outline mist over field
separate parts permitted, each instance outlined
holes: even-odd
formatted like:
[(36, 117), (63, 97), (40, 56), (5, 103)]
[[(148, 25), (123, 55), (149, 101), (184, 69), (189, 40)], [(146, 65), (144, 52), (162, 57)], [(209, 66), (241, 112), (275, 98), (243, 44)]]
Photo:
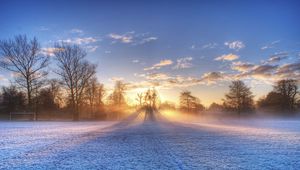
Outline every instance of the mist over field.
[(224, 169), (239, 168), (243, 169), (280, 168), (296, 169), (300, 166), (299, 162), (300, 136), (300, 119), (263, 119), (211, 118), (204, 118), (192, 116), (176, 116), (175, 111), (150, 112), (140, 111), (132, 114), (127, 118), (121, 121), (48, 122), (43, 121), (35, 122), (1, 122), (0, 135), (2, 147), (0, 151), (0, 169), (7, 169), (107, 169)]

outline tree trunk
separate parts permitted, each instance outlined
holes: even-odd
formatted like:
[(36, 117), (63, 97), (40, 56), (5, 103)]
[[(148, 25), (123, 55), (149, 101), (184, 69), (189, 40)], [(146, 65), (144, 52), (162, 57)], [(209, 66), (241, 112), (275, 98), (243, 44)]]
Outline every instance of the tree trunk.
[(30, 85), (28, 79), (27, 82), (27, 94), (28, 104), (27, 102), (28, 106), (27, 106), (29, 111), (33, 110), (32, 109), (31, 93)]
[(73, 121), (78, 121), (79, 119), (79, 110), (78, 103), (75, 103), (75, 109), (73, 113)]

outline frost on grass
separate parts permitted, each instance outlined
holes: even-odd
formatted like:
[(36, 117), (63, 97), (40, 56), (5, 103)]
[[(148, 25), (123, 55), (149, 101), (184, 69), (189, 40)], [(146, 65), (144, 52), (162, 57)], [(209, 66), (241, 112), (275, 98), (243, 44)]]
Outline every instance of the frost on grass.
[(300, 121), (286, 120), (253, 120), (249, 121), (237, 120), (218, 122), (196, 122), (190, 123), (170, 122), (159, 114), (155, 115), (155, 119), (148, 120), (144, 113), (140, 113), (125, 121), (119, 122), (0, 122), (0, 169), (119, 169), (225, 169), (296, 169), (300, 167)]

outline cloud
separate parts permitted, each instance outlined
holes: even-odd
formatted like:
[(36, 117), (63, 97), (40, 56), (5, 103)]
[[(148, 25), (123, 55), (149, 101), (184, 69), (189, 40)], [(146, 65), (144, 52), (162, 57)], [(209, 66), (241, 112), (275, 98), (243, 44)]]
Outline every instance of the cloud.
[(154, 65), (150, 67), (144, 68), (145, 71), (149, 70), (160, 69), (162, 67), (167, 66), (173, 64), (173, 61), (168, 59), (164, 59), (166, 60), (161, 60), (159, 63), (155, 64)]
[(191, 45), (190, 49), (196, 49), (196, 45), (192, 44), (194, 45)]
[(131, 89), (142, 88), (146, 89), (150, 87), (155, 87), (158, 89), (169, 89), (181, 87), (189, 87), (201, 85), (221, 84), (222, 82), (226, 82), (236, 80), (250, 81), (252, 83), (257, 83), (255, 84), (263, 83), (272, 84), (277, 81), (283, 79), (292, 78), (300, 81), (300, 61), (292, 63), (281, 65), (275, 65), (263, 63), (257, 64), (250, 63), (246, 62), (239, 61), (237, 62), (233, 62), (231, 66), (232, 70), (227, 72), (219, 71), (208, 72), (201, 74), (203, 75), (192, 77), (194, 76), (175, 75), (171, 75), (171, 73), (165, 73), (161, 72), (159, 73), (155, 73), (136, 74), (134, 75), (144, 79), (137, 82), (129, 82)]
[(300, 74), (300, 62), (295, 63), (285, 64), (279, 67), (278, 68), (276, 72), (276, 74), (283, 75), (285, 75), (291, 78), (293, 77), (290, 75), (299, 74)]
[(242, 41), (232, 41), (230, 42), (225, 42), (224, 45), (227, 46), (229, 47), (227, 48), (233, 49), (237, 51), (238, 51), (246, 46), (244, 44)]
[(139, 63), (140, 61), (136, 59), (131, 61), (133, 62), (131, 63)]
[(99, 46), (96, 45), (92, 46), (94, 45), (90, 45), (85, 47), (86, 48), (88, 52), (95, 52), (98, 48)]
[(153, 66), (155, 67), (160, 67), (170, 65), (174, 62), (172, 60), (166, 59), (167, 60), (162, 60), (158, 63)]
[(216, 43), (209, 43), (204, 45), (203, 44), (202, 49), (212, 49), (217, 47), (219, 45)]
[(142, 39), (139, 43), (138, 41), (138, 44), (142, 44), (146, 43), (157, 40), (159, 38), (155, 37), (150, 37)]
[(150, 80), (166, 80), (171, 78), (171, 77), (164, 73), (150, 73), (146, 75), (143, 76), (147, 79)]
[(8, 81), (8, 80), (5, 76), (1, 75), (0, 76), (0, 81)]
[(113, 40), (112, 43), (117, 43), (117, 42), (126, 44), (139, 45), (151, 42), (157, 40), (158, 38), (153, 36), (149, 36), (149, 33), (145, 33), (137, 34), (133, 31), (129, 32), (127, 32), (123, 34), (111, 33), (107, 36)]
[(255, 66), (254, 64), (248, 63), (244, 63), (240, 61), (236, 62), (233, 62), (231, 68), (234, 70), (236, 70), (240, 72), (246, 72), (253, 69)]
[(300, 63), (293, 63), (287, 64), (280, 66), (267, 64), (257, 65), (249, 63), (238, 62), (234, 62), (232, 65), (233, 70), (237, 70), (240, 72), (232, 73), (228, 73), (220, 71), (208, 72), (204, 73), (200, 76), (196, 77), (177, 75), (173, 76), (165, 73), (148, 73), (139, 75), (135, 75), (140, 77), (146, 79), (140, 82), (136, 82), (132, 83), (132, 88), (145, 88), (154, 87), (164, 89), (170, 89), (180, 87), (188, 87), (200, 85), (205, 85), (216, 84), (222, 82), (226, 82), (234, 80), (249, 80), (253, 81), (257, 83), (262, 82), (270, 84), (282, 79), (288, 78), (292, 78), (300, 80)]
[(177, 59), (177, 64), (172, 68), (177, 69), (181, 69), (188, 68), (192, 67), (192, 63), (190, 62), (194, 59), (191, 57), (183, 57), (185, 58), (181, 58)]
[(41, 53), (42, 55), (49, 56), (54, 56), (54, 52), (61, 50), (62, 49), (56, 48), (51, 47), (49, 48), (41, 48), (40, 54)]
[(238, 57), (240, 56), (238, 56), (234, 54), (230, 54), (232, 53), (229, 54), (220, 56), (214, 59), (217, 61), (232, 61), (240, 58)]
[[(297, 61), (293, 63), (291, 63), (280, 65), (280, 63), (278, 63), (282, 58), (278, 59), (277, 56), (272, 56), (274, 57), (270, 57), (269, 61), (265, 62), (261, 62), (260, 64), (256, 64), (241, 62), (242, 61), (234, 62), (232, 63), (231, 68), (234, 71), (238, 71), (237, 73), (233, 73), (229, 76), (232, 80), (237, 79), (249, 79), (252, 81), (261, 82), (269, 84), (272, 84), (277, 81), (284, 79), (288, 79), (292, 78), (293, 79), (300, 80), (300, 61)], [(279, 57), (285, 56), (282, 52)], [(272, 64), (277, 63), (277, 65)]]
[(133, 37), (131, 34), (133, 33), (127, 33), (122, 35), (113, 33), (112, 33), (108, 35), (110, 36), (109, 37), (114, 40), (117, 41), (119, 41), (123, 43), (131, 43), (133, 40), (132, 41)]
[(269, 78), (276, 77), (276, 75), (274, 75), (274, 71), (279, 67), (275, 65), (276, 66), (272, 65), (265, 64), (263, 65), (256, 65), (251, 69), (246, 72), (245, 72), (235, 75), (235, 77), (240, 79), (247, 78), (252, 78), (260, 80), (265, 80), (267, 79), (272, 80)]
[(70, 30), (70, 34), (71, 33), (77, 34), (75, 33), (79, 34), (82, 34), (83, 32), (83, 30), (75, 28), (74, 28)]
[(250, 73), (253, 75), (258, 75), (269, 74), (277, 68), (279, 66), (274, 65), (276, 66), (272, 65), (258, 65), (257, 67), (256, 65)]
[(278, 53), (271, 56), (270, 57), (267, 61), (269, 63), (273, 63), (280, 62), (280, 61), (288, 58), (288, 53), (284, 52), (280, 53)]
[(98, 41), (98, 40), (92, 37), (85, 37), (83, 38), (72, 38), (61, 40), (57, 40), (60, 42), (62, 42), (67, 43), (80, 45), (85, 44), (93, 43)]
[(108, 80), (114, 82), (119, 81), (123, 81), (125, 79), (122, 77), (112, 77)]
[(154, 87), (162, 89), (170, 89), (180, 87), (189, 87), (199, 85), (204, 85), (215, 84), (219, 81), (226, 81), (230, 80), (226, 74), (221, 72), (207, 72), (209, 73), (204, 73), (202, 76), (198, 77), (184, 76), (180, 75), (170, 76), (169, 74), (163, 73), (150, 73), (138, 75), (140, 77), (144, 78), (146, 79), (139, 82), (132, 82), (130, 86), (131, 86), (132, 89), (137, 88), (145, 88)]
[(207, 72), (209, 73), (204, 73), (201, 78), (201, 82), (206, 82), (206, 84), (214, 84), (219, 80), (223, 80), (227, 79), (227, 77), (224, 73), (220, 72)]
[(280, 41), (281, 40), (277, 40), (272, 42), (271, 43), (266, 45), (262, 47), (261, 46), (261, 50), (266, 50), (267, 49), (274, 48), (274, 45), (278, 44)]
[(37, 29), (40, 31), (49, 31), (50, 29), (50, 28), (43, 26), (41, 26)]

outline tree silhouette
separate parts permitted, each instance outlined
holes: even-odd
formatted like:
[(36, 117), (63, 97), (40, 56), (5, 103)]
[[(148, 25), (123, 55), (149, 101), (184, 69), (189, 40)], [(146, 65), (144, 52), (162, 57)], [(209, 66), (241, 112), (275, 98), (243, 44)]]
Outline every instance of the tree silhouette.
[(143, 93), (137, 93), (137, 95), (135, 99), (137, 101), (140, 108), (143, 106), (143, 100), (144, 96)]
[(276, 85), (274, 86), (274, 90), (275, 92), (280, 94), (282, 97), (281, 103), (281, 107), (283, 110), (287, 110), (292, 111), (295, 109), (296, 101), (296, 96), (299, 92), (298, 93), (297, 81), (295, 80), (289, 79), (287, 80), (282, 80), (278, 81)]
[(250, 88), (245, 85), (242, 81), (238, 80), (236, 81), (232, 81), (231, 85), (229, 87), (229, 93), (228, 93), (225, 95), (224, 104), (225, 109), (236, 112), (239, 114), (242, 112), (252, 111), (254, 108), (253, 96), (251, 90), (250, 92)]
[(187, 112), (196, 112), (204, 110), (204, 106), (200, 103), (200, 100), (196, 97), (192, 95), (190, 91), (185, 91), (181, 92), (179, 100), (180, 100), (180, 109)]
[(92, 77), (87, 84), (87, 87), (85, 91), (86, 100), (89, 108), (90, 115), (95, 117), (96, 112), (99, 112), (103, 107), (103, 100), (105, 93), (103, 84), (100, 84), (97, 79), (98, 78)]
[(218, 111), (222, 111), (224, 109), (223, 106), (214, 102), (209, 106), (208, 111), (217, 112)]
[(286, 80), (281, 80), (276, 83), (272, 92), (271, 92), (264, 98), (260, 99), (257, 103), (260, 108), (266, 108), (270, 109), (274, 111), (294, 111), (297, 107), (297, 94), (299, 94), (298, 88), (296, 80), (288, 79)]
[(41, 89), (38, 95), (35, 99), (37, 101), (38, 109), (44, 111), (50, 111), (57, 110), (59, 107), (59, 103), (56, 102), (54, 94), (51, 88), (52, 87), (49, 87)]
[(16, 87), (14, 86), (11, 86), (7, 87), (2, 87), (2, 100), (1, 105), (4, 110), (5, 111), (9, 113), (9, 112), (20, 111), (24, 109), (25, 107), (25, 96), (22, 92), (18, 91)]
[(55, 72), (60, 76), (63, 83), (67, 89), (70, 98), (70, 102), (73, 114), (73, 120), (79, 120), (79, 108), (82, 103), (85, 89), (89, 80), (95, 75), (96, 71), (96, 65), (92, 64), (85, 60), (86, 54), (85, 50), (84, 50), (77, 45), (74, 45), (62, 43), (60, 44), (56, 44), (54, 54), (58, 64), (58, 71)]
[(160, 100), (159, 97), (158, 93), (155, 88), (151, 88), (153, 89), (148, 89), (145, 93), (144, 98), (144, 102), (147, 107), (147, 108), (156, 109), (158, 105)]
[(122, 106), (126, 105), (125, 94), (126, 88), (126, 84), (124, 83), (120, 80), (119, 80), (115, 82), (115, 85), (114, 90), (110, 96), (109, 95), (109, 99), (112, 105), (115, 106), (121, 107)]
[(48, 66), (49, 56), (42, 55), (41, 52), (40, 46), (36, 38), (29, 40), (27, 39), (26, 35), (17, 35), (14, 39), (4, 40), (0, 41), (0, 55), (1, 53), (0, 67), (1, 67), (13, 72), (15, 76), (15, 80), (18, 85), (26, 90), (27, 94), (27, 101), (28, 109), (32, 111), (32, 101), (33, 93), (38, 91), (42, 84), (47, 73), (44, 69)]

